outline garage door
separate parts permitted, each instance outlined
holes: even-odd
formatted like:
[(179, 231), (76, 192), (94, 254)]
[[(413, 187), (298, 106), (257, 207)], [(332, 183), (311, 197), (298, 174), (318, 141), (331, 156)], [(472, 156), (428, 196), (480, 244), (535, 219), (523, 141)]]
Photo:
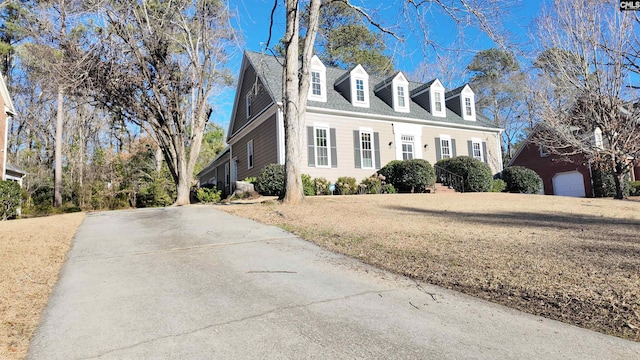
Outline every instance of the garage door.
[(556, 174), (553, 179), (554, 194), (556, 195), (576, 197), (585, 197), (585, 191), (583, 175), (575, 170), (571, 172), (565, 172)]

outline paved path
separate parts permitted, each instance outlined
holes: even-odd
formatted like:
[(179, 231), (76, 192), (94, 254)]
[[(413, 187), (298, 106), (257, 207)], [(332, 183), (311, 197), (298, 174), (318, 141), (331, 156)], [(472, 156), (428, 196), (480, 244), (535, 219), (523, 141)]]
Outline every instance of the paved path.
[(423, 285), (360, 264), (356, 261), (325, 251), (282, 230), (231, 216), (208, 206), (187, 207), (94, 213), (89, 214), (80, 228), (69, 256), (30, 348), (29, 359), (431, 359), (483, 358), (488, 359), (640, 359), (640, 344), (627, 341), (526, 314), (433, 286)]

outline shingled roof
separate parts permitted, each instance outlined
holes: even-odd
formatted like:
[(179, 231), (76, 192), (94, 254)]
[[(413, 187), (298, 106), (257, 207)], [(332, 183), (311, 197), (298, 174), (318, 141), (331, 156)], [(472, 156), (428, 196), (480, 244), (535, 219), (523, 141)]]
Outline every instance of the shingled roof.
[[(333, 67), (326, 67), (327, 103), (309, 100), (307, 106), (327, 109), (402, 118), (407, 119), (424, 120), (453, 125), (462, 125), (482, 127), (494, 130), (500, 129), (488, 119), (477, 113), (475, 122), (465, 120), (447, 107), (445, 117), (434, 116), (413, 100), (409, 101), (410, 113), (399, 113), (381, 99), (375, 95), (374, 86), (388, 79), (388, 77), (369, 75), (369, 96), (370, 104), (368, 108), (354, 106), (340, 93), (334, 87), (337, 81), (344, 80), (344, 77), (349, 75), (350, 70), (346, 70)], [(245, 51), (245, 55), (264, 83), (271, 96), (278, 102), (282, 100), (282, 75), (284, 59), (279, 57), (249, 51)], [(415, 94), (417, 89), (422, 90), (429, 86), (433, 81), (426, 84), (409, 81), (409, 94)], [(462, 91), (463, 86), (447, 93), (447, 95), (455, 91)]]

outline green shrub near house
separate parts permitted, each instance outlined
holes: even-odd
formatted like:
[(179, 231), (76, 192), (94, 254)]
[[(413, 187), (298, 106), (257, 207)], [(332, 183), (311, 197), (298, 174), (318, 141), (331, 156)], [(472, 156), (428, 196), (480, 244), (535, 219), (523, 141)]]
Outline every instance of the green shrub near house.
[[(614, 197), (616, 193), (614, 176), (607, 170), (602, 170), (595, 166), (592, 170), (592, 180), (594, 195), (594, 197), (599, 198)], [(625, 197), (630, 196), (632, 191), (631, 187), (631, 183), (628, 175), (624, 176), (624, 189), (623, 194)]]
[(284, 165), (274, 164), (269, 164), (263, 168), (259, 176), (257, 177), (255, 185), (256, 191), (262, 195), (267, 196), (280, 196), (284, 194), (285, 178), (285, 169)]
[(445, 159), (438, 161), (436, 165), (452, 173), (462, 176), (464, 180), (464, 192), (487, 192), (491, 190), (493, 177), (490, 167), (486, 163), (468, 156), (457, 156), (459, 157)]
[(502, 178), (506, 184), (506, 192), (518, 193), (535, 194), (542, 192), (542, 180), (538, 174), (534, 171), (525, 167), (519, 166), (510, 166), (512, 167), (505, 168), (502, 173)]
[(215, 186), (210, 188), (204, 187), (199, 188), (196, 192), (196, 199), (202, 203), (216, 203), (220, 201), (222, 192), (221, 190), (218, 190)]
[(17, 182), (11, 181), (0, 181), (0, 220), (6, 220), (17, 216), (17, 213), (21, 203), (22, 195), (22, 190), (20, 186)]
[(316, 195), (315, 188), (315, 184), (310, 175), (306, 174), (302, 174), (301, 177), (303, 187), (303, 191), (305, 196), (312, 196)]
[(315, 190), (315, 194), (318, 195), (331, 195), (331, 192), (329, 188), (329, 181), (325, 178), (321, 177), (319, 178), (315, 178), (314, 180)]
[(504, 180), (497, 178), (499, 179), (493, 179), (492, 182), (491, 192), (501, 192), (505, 191), (506, 187), (506, 184)]
[(629, 184), (629, 196), (640, 196), (640, 181), (631, 181)]
[(339, 177), (335, 184), (336, 193), (340, 195), (352, 195), (357, 194), (358, 190), (358, 185), (356, 179), (352, 177)]
[(427, 188), (433, 187), (435, 183), (435, 171), (428, 161), (421, 159), (414, 159), (410, 160), (395, 160), (390, 162), (381, 169), (378, 173), (383, 176), (386, 183), (391, 185), (399, 192), (410, 192), (414, 193), (425, 192)]

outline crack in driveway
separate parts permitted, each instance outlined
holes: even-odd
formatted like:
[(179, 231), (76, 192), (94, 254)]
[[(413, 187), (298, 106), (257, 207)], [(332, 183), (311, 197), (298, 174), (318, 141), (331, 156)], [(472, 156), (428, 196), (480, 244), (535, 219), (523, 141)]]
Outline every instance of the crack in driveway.
[(183, 247), (163, 249), (153, 251), (130, 253), (118, 255), (102, 257), (86, 258), (79, 257), (74, 259), (70, 259), (69, 264), (75, 264), (96, 261), (106, 260), (139, 256), (153, 255), (155, 254), (179, 252), (202, 249), (210, 248), (227, 247), (248, 244), (273, 241), (297, 239), (295, 236), (290, 236), (286, 237), (279, 237), (257, 240), (232, 242), (228, 243), (196, 245), (187, 247)]
[(98, 359), (104, 356), (118, 352), (133, 349), (139, 346), (152, 343), (161, 340), (195, 334), (199, 332), (222, 326), (238, 323), (263, 317), (275, 313), (288, 310), (305, 308), (315, 305), (337, 301), (345, 300), (369, 294), (379, 294), (399, 291), (405, 288), (397, 288), (395, 289), (366, 291), (358, 293), (352, 294), (337, 298), (333, 298), (310, 302), (310, 303), (286, 306), (281, 307), (246, 317), (208, 325), (200, 328), (180, 333), (163, 336), (143, 341), (124, 347), (110, 350), (98, 355), (79, 359), (84, 360)]

